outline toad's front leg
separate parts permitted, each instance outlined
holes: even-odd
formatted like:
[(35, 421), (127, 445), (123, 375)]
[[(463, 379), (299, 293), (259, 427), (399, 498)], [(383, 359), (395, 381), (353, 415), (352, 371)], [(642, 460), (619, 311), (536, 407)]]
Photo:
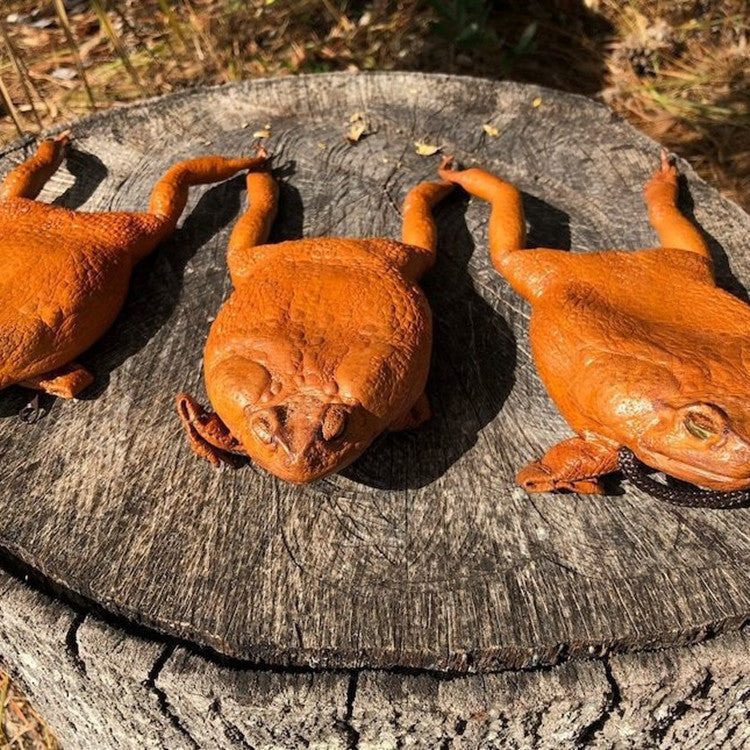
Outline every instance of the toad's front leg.
[(43, 392), (61, 398), (71, 399), (75, 397), (92, 383), (95, 378), (84, 368), (75, 362), (71, 362), (53, 371), (20, 381), (18, 385)]
[(219, 466), (221, 462), (230, 463), (230, 458), (225, 454), (246, 455), (239, 441), (234, 438), (226, 426), (217, 414), (208, 412), (190, 396), (185, 393), (181, 393), (176, 396), (176, 402), (178, 414), (188, 436), (193, 451), (198, 455), (207, 460), (215, 466)]
[(589, 440), (575, 436), (552, 447), (541, 460), (528, 465), (517, 474), (515, 481), (528, 492), (545, 492), (564, 490), (585, 494), (603, 494), (603, 486), (598, 478), (618, 469), (617, 445)]

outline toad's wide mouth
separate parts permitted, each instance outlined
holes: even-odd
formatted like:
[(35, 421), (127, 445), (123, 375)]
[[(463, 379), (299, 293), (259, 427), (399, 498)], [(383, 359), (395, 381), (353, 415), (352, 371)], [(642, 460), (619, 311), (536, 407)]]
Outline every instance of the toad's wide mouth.
[(647, 465), (677, 479), (715, 490), (726, 491), (742, 490), (750, 488), (750, 467), (741, 467), (733, 473), (720, 473), (701, 466), (695, 465), (668, 455), (639, 446), (634, 451), (637, 458)]
[(366, 448), (357, 445), (354, 450), (348, 455), (331, 464), (318, 466), (303, 462), (286, 461), (280, 456), (276, 459), (265, 456), (247, 453), (251, 460), (263, 470), (286, 482), (299, 485), (309, 484), (325, 478), (343, 470), (360, 457)]

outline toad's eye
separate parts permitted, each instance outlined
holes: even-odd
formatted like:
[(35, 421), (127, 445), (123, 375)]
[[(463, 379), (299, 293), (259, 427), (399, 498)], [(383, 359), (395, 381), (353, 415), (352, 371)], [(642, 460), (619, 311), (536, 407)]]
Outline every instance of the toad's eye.
[(258, 439), (263, 443), (270, 443), (273, 439), (273, 434), (271, 431), (271, 426), (265, 417), (259, 417), (253, 420), (253, 431)]
[(691, 414), (684, 418), (683, 424), (688, 432), (695, 437), (701, 440), (707, 440), (716, 435), (714, 425), (708, 420), (702, 417), (698, 414)]
[(273, 443), (274, 431), (273, 426), (270, 419), (265, 415), (258, 415), (253, 418), (251, 426), (254, 434), (261, 442), (268, 444)]
[(328, 408), (322, 421), (321, 430), (323, 439), (328, 442), (338, 439), (343, 435), (347, 427), (348, 413), (345, 407), (340, 404), (334, 404)]

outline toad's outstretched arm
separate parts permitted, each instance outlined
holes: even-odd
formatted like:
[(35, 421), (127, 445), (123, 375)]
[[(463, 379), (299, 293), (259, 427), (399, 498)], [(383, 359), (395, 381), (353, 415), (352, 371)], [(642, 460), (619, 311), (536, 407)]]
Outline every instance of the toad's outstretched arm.
[(615, 471), (618, 466), (617, 446), (606, 441), (590, 440), (580, 437), (573, 437), (550, 448), (541, 460), (528, 465), (517, 474), (516, 482), (528, 492), (545, 492), (559, 490), (564, 490), (586, 494), (603, 494), (603, 486), (599, 479), (603, 475)]
[(229, 462), (228, 454), (244, 455), (245, 453), (240, 443), (231, 434), (226, 426), (215, 413), (208, 412), (187, 393), (179, 393), (176, 397), (176, 404), (179, 417), (187, 433), (193, 451), (198, 455), (207, 460), (215, 466), (219, 466), (221, 462)]

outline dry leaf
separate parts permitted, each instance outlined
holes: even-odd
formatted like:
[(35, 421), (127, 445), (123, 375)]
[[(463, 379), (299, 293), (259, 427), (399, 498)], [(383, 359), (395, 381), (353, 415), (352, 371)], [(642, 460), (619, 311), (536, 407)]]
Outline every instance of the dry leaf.
[(490, 124), (483, 124), (482, 127), (485, 133), (491, 137), (495, 137), (499, 136), (499, 130), (495, 127)]
[(350, 123), (354, 123), (361, 120), (364, 120), (364, 116), (363, 113), (359, 112), (355, 112), (349, 117), (349, 121)]
[(542, 99), (541, 97), (537, 97), (533, 100), (532, 105), (535, 109), (536, 108), (540, 107), (542, 103)]
[(429, 156), (433, 155), (437, 153), (441, 150), (442, 146), (437, 146), (428, 144), (421, 141), (416, 141), (414, 142), (416, 153), (419, 155), (425, 156)]
[(346, 139), (351, 143), (357, 143), (366, 132), (368, 127), (364, 121), (357, 121), (351, 125), (346, 135)]
[(74, 79), (77, 75), (77, 71), (75, 69), (67, 67), (58, 67), (52, 71), (51, 76), (53, 78), (66, 81)]
[(264, 129), (262, 130), (258, 130), (253, 133), (253, 137), (258, 138), (267, 138), (271, 137), (271, 133), (269, 129)]

